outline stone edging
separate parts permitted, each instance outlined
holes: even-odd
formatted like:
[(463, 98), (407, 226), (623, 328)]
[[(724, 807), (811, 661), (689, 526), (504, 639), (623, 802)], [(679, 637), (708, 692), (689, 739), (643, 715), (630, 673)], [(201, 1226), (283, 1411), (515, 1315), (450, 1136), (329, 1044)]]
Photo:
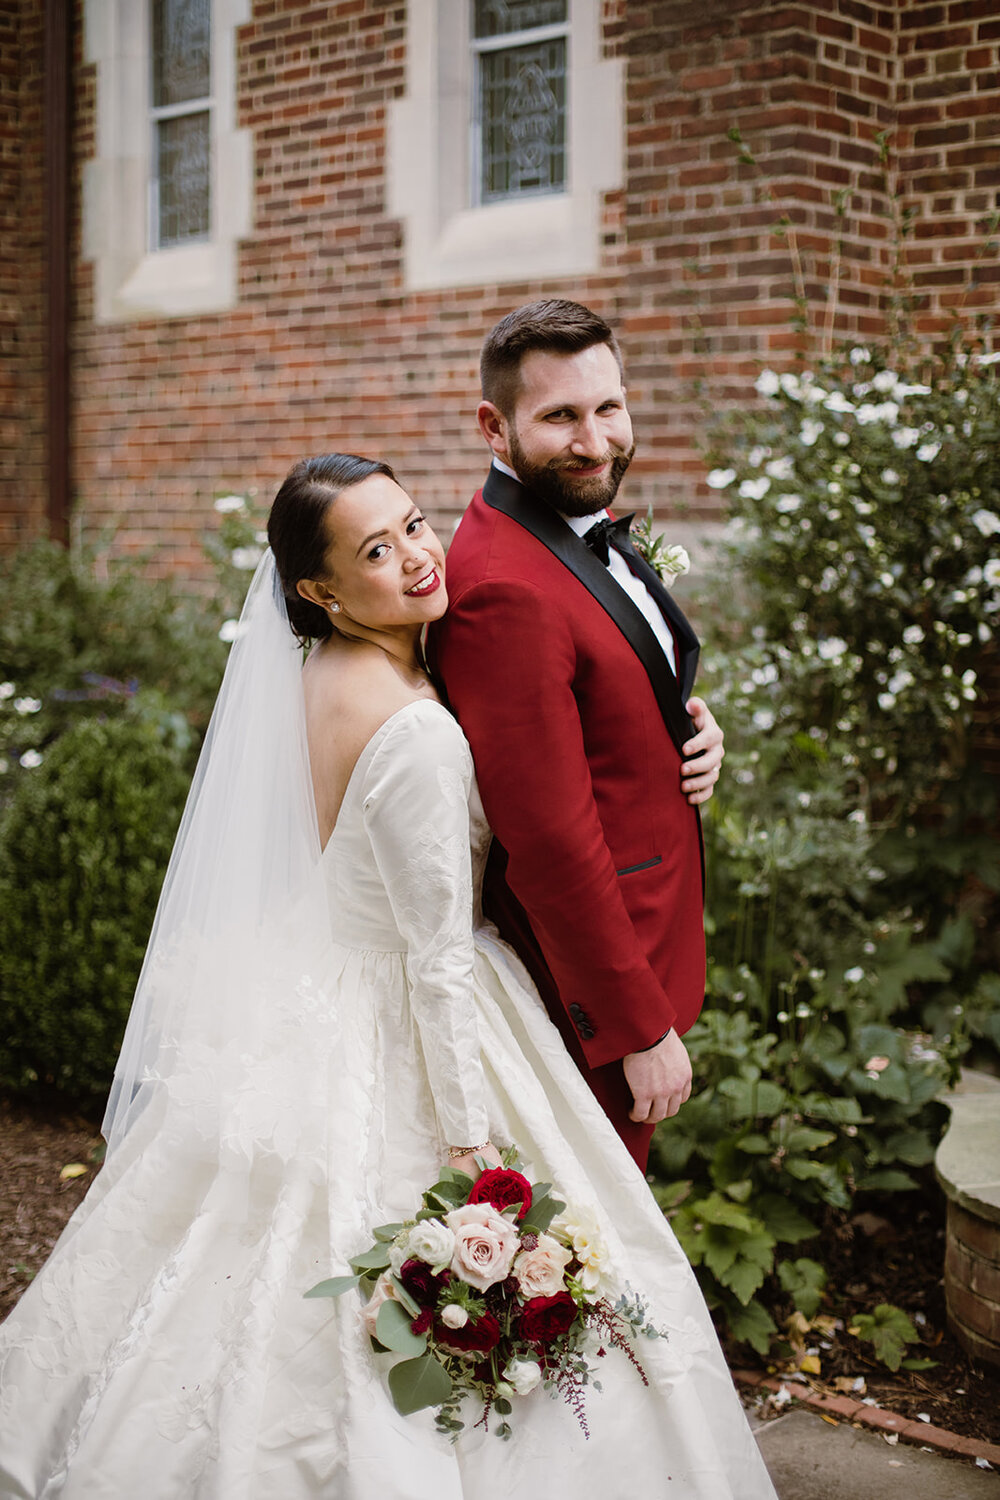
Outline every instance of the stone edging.
[(739, 1385), (776, 1392), (783, 1386), (804, 1406), (840, 1420), (846, 1420), (885, 1435), (896, 1433), (902, 1441), (929, 1447), (954, 1456), (985, 1459), (1000, 1468), (1000, 1445), (962, 1436), (920, 1421), (915, 1421), (877, 1406), (867, 1406), (855, 1397), (820, 1393), (799, 1382), (753, 1371), (733, 1370), (732, 1377)]

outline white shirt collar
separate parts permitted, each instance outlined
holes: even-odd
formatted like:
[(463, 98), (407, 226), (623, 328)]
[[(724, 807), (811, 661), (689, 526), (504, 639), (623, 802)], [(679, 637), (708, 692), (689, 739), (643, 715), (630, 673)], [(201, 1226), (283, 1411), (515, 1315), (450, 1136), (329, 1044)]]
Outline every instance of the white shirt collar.
[[(561, 517), (577, 535), (582, 537), (598, 520), (608, 516), (606, 508), (601, 511), (583, 516), (567, 516), (560, 512)], [(492, 466), (511, 478), (521, 482), (515, 471), (504, 462), (494, 455), (492, 461)]]

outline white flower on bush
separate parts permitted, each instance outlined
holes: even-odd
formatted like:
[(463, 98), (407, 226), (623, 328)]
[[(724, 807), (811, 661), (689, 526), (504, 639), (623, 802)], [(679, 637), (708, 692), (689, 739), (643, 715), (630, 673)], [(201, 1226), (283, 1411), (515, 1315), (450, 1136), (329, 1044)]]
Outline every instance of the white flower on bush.
[(25, 769), (34, 769), (38, 767), (42, 764), (42, 756), (36, 749), (29, 749), (22, 754), (19, 759), (19, 764)]
[(770, 455), (771, 449), (762, 445), (757, 445), (750, 450), (747, 456), (747, 460), (750, 466), (756, 468), (761, 466)]
[(729, 468), (711, 470), (707, 476), (706, 482), (712, 489), (724, 489), (736, 478), (736, 470)]
[(941, 450), (941, 442), (927, 442), (918, 447), (916, 453), (917, 459), (922, 462), (929, 462), (933, 460)]
[(876, 373), (871, 381), (873, 386), (880, 394), (887, 394), (895, 389), (899, 382), (896, 373), (890, 370), (881, 370)]
[(564, 1289), (564, 1275), (566, 1266), (572, 1258), (572, 1252), (548, 1234), (540, 1234), (536, 1249), (522, 1252), (514, 1261), (512, 1271), (519, 1284), (522, 1296), (528, 1299), (540, 1296), (552, 1296)]
[(519, 1245), (519, 1236), (515, 1227), (489, 1204), (474, 1203), (449, 1211), (444, 1221), (454, 1233), (455, 1243), (451, 1264), (452, 1271), (477, 1289), (484, 1290), (507, 1277)]
[(870, 362), (871, 358), (871, 354), (869, 350), (862, 346), (855, 346), (850, 350), (849, 357), (851, 364), (856, 367), (859, 365)]
[(5, 700), (13, 696), (16, 690), (14, 683), (5, 681), (0, 684), (0, 701)]
[(219, 639), (225, 643), (235, 642), (245, 632), (246, 626), (236, 619), (229, 619), (224, 621), (218, 632)]
[(439, 1219), (429, 1219), (417, 1223), (411, 1230), (407, 1239), (407, 1248), (410, 1255), (422, 1261), (438, 1271), (449, 1265), (455, 1248), (455, 1236), (453, 1230)]
[(789, 456), (785, 455), (771, 460), (765, 464), (765, 473), (773, 479), (784, 481), (794, 477), (794, 462)]
[(848, 983), (855, 984), (861, 982), (864, 978), (864, 969), (859, 966), (855, 966), (844, 972), (844, 978)]
[(894, 707), (897, 699), (893, 693), (887, 691), (878, 694), (878, 705), (884, 711), (888, 711)]
[(911, 624), (904, 629), (902, 637), (905, 644), (910, 645), (919, 645), (925, 640), (925, 633), (922, 627), (918, 624)]
[(778, 680), (778, 671), (776, 666), (771, 662), (762, 667), (755, 669), (751, 674), (751, 685), (766, 686)]
[(16, 712), (23, 716), (33, 714), (39, 711), (42, 707), (42, 703), (40, 699), (24, 696), (15, 699), (13, 705)]
[(801, 392), (801, 382), (799, 377), (795, 374), (791, 372), (783, 372), (779, 378), (779, 384), (782, 391), (793, 399), (799, 399)]
[(848, 414), (854, 412), (855, 408), (854, 404), (847, 399), (842, 392), (834, 391), (825, 398), (824, 405), (825, 409), (833, 414)]
[(799, 432), (800, 441), (806, 446), (813, 446), (824, 430), (823, 423), (807, 417), (801, 424)]
[(787, 514), (794, 513), (801, 505), (801, 498), (798, 494), (790, 493), (782, 496), (776, 501), (776, 508), (780, 513)]
[(991, 559), (985, 565), (983, 569), (983, 579), (992, 587), (997, 587), (1000, 583), (1000, 560), (996, 559)]
[(778, 376), (772, 369), (764, 368), (757, 377), (754, 387), (758, 394), (767, 397), (772, 397), (777, 395), (782, 386)]
[(756, 479), (745, 479), (740, 483), (738, 492), (741, 497), (757, 500), (762, 499), (771, 487), (771, 480), (764, 475)]
[(912, 447), (920, 435), (919, 429), (908, 427), (902, 427), (894, 430), (892, 434), (892, 440), (897, 448), (904, 449)]
[(246, 546), (233, 549), (230, 555), (231, 563), (240, 571), (251, 571), (255, 569), (261, 558), (262, 554), (261, 548), (257, 546)]
[(901, 669), (892, 676), (889, 681), (888, 686), (890, 692), (897, 695), (906, 688), (913, 684), (914, 680), (912, 673), (906, 669)]
[(214, 503), (214, 510), (221, 515), (246, 513), (246, 503), (241, 495), (231, 494), (217, 498)]
[(534, 1361), (516, 1359), (509, 1362), (503, 1373), (503, 1378), (517, 1395), (522, 1396), (529, 1394), (541, 1382), (542, 1374), (540, 1366)]
[(894, 486), (898, 484), (900, 476), (897, 471), (891, 468), (885, 468), (882, 472), (880, 477), (883, 483), (889, 486)]
[(465, 1326), (469, 1320), (469, 1315), (466, 1309), (455, 1303), (449, 1303), (442, 1310), (440, 1316), (443, 1323), (449, 1328), (456, 1330)]
[(1000, 362), (1000, 351), (995, 351), (990, 353), (978, 355), (978, 362), (980, 366), (989, 366)]
[(840, 638), (830, 637), (820, 640), (817, 644), (817, 651), (822, 660), (840, 661), (848, 649), (847, 643)]

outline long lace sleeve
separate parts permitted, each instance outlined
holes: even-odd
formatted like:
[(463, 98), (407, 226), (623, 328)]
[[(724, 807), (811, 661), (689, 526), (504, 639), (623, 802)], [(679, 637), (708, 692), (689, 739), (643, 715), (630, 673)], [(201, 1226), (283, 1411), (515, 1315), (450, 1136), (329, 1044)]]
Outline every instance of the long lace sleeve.
[(430, 703), (391, 724), (366, 771), (363, 800), (365, 821), (374, 854), (400, 932), (406, 943), (406, 966), (411, 989), (411, 1007), (419, 1033), (442, 1135), (451, 1144), (472, 1145), (488, 1140), (489, 1126), (472, 989), (473, 948), (473, 906), (468, 796), (473, 772), (469, 749), (454, 719), (439, 705)]

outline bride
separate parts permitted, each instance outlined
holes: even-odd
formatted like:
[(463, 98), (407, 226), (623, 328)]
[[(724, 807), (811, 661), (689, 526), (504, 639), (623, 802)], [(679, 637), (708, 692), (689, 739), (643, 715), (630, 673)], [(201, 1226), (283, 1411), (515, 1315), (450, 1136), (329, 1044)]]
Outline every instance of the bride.
[[(679, 1500), (773, 1500), (774, 1493), (742, 1413), (695, 1278), (640, 1173), (570, 1060), (519, 962), (479, 914), (478, 887), (489, 842), (466, 741), (423, 670), (421, 630), (447, 608), (443, 548), (385, 464), (333, 454), (296, 465), (273, 503), (267, 552), (252, 583), (158, 908), (106, 1115), (107, 1163), (0, 1335), (0, 1498), (18, 1500), (496, 1500), (527, 1486), (553, 1497), (677, 1496)], [(302, 1295), (369, 1245), (374, 1226), (409, 1216), (445, 1159), (469, 1171), (515, 1142), (531, 1176), (553, 1180), (561, 1196), (597, 1212), (615, 1285), (639, 1292), (666, 1338), (641, 1344), (648, 1388), (614, 1349), (602, 1363), (602, 1389), (588, 1398), (589, 1441), (569, 1408), (540, 1390), (519, 1399), (511, 1441), (468, 1427), (454, 1446), (436, 1432), (431, 1411), (399, 1416), (385, 1388), (390, 1354), (373, 1354), (354, 1293), (332, 1301)], [(315, 642), (304, 667), (296, 638)]]

